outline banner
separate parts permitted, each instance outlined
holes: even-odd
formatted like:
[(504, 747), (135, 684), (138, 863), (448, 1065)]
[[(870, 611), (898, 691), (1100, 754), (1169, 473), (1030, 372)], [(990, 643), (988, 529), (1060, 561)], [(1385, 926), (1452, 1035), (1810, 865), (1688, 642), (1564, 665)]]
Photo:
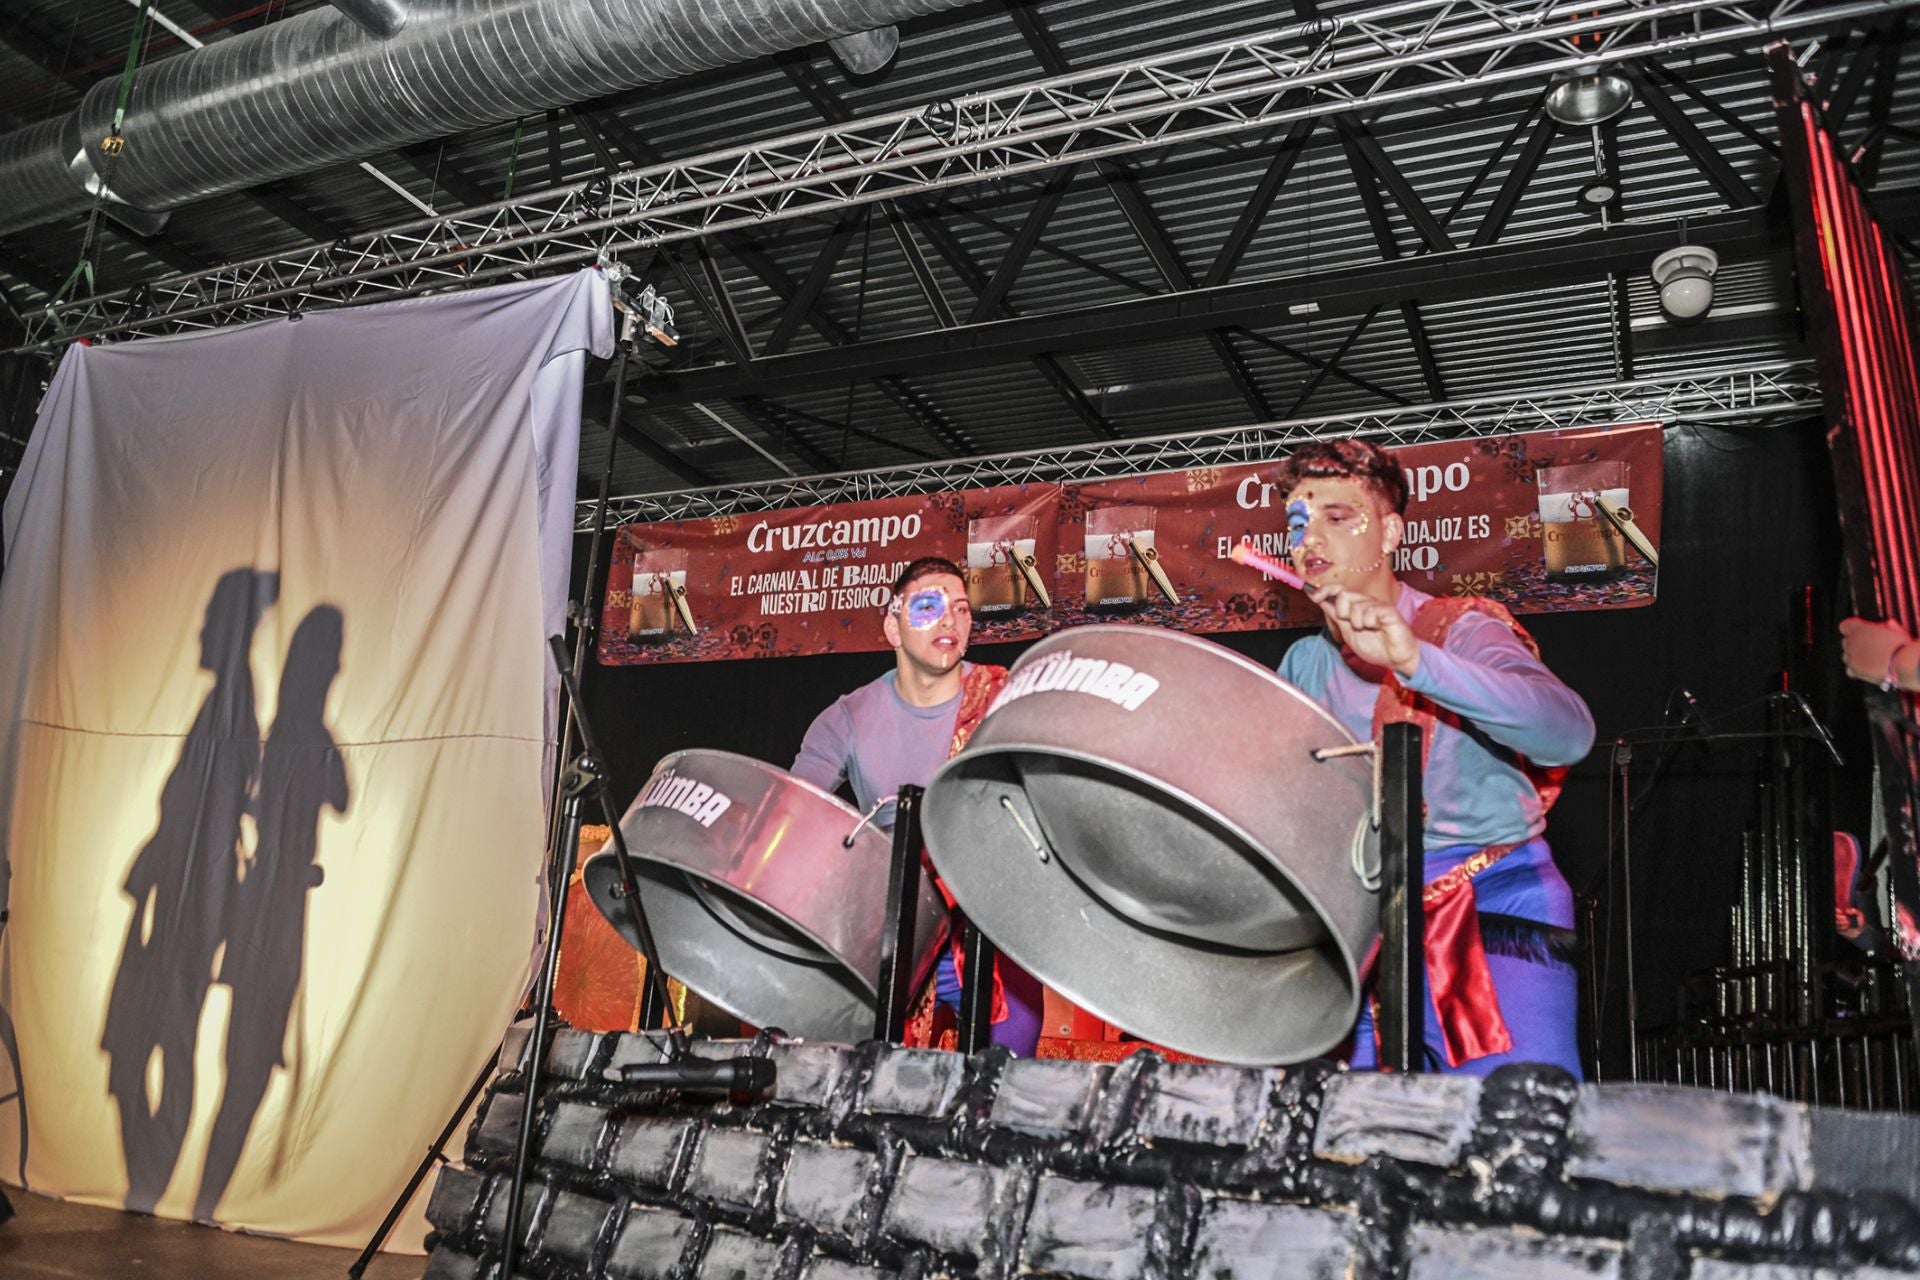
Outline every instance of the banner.
[[(1319, 612), (1305, 597), (1227, 558), (1238, 541), (1275, 556), (1284, 555), (1285, 514), (1275, 462), (1162, 473), (1068, 485), (1039, 484), (621, 528), (610, 570), (599, 652), (603, 664), (629, 664), (886, 649), (879, 622), (894, 575), (915, 557), (942, 555), (966, 569), (977, 643), (1032, 638), (1058, 629), (1102, 621), (1128, 621), (1200, 633), (1316, 626)], [(1648, 604), (1656, 594), (1662, 480), (1661, 427), (1656, 423), (1407, 446), (1397, 450), (1411, 496), (1394, 572), (1427, 593), (1486, 595), (1521, 613), (1620, 608)]]

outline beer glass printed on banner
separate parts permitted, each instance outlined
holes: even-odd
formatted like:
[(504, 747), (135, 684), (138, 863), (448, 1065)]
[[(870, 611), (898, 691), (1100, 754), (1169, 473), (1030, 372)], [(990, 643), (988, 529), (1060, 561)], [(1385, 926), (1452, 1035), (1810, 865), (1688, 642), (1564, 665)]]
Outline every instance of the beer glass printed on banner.
[(682, 619), (690, 612), (686, 599), (687, 554), (685, 550), (658, 549), (639, 551), (634, 560), (629, 631), (630, 640), (656, 642), (668, 640), (687, 625)]
[(1022, 612), (1029, 607), (1029, 575), (1033, 572), (1036, 542), (1037, 516), (1023, 515), (977, 517), (969, 520), (966, 565), (966, 584), (969, 601), (975, 616), (1003, 616)]
[(1143, 556), (1154, 549), (1155, 508), (1141, 504), (1093, 509), (1087, 513), (1085, 529), (1086, 601), (1091, 609), (1124, 609), (1149, 604), (1153, 588)]
[(1551, 580), (1590, 580), (1616, 575), (1626, 566), (1626, 550), (1623, 536), (1602, 510), (1602, 499), (1616, 510), (1629, 510), (1629, 466), (1625, 461), (1596, 461), (1537, 469), (1538, 506), (1546, 571)]

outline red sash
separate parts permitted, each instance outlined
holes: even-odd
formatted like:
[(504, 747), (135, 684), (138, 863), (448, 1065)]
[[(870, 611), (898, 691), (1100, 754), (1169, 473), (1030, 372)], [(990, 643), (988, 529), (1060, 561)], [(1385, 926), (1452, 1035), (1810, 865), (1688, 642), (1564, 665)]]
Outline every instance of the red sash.
[[(1424, 887), (1421, 897), (1425, 916), (1424, 949), (1429, 985), (1444, 1039), (1449, 1067), (1512, 1049), (1512, 1037), (1502, 1015), (1481, 939), (1473, 879), (1517, 846), (1509, 844), (1485, 847)], [(1460, 729), (1461, 718), (1406, 688), (1390, 669), (1384, 675), (1373, 718), (1373, 738), (1378, 744), (1386, 724), (1411, 721), (1422, 728), (1423, 772), (1432, 751), (1435, 727), (1441, 722)], [(1432, 598), (1417, 611), (1411, 627), (1417, 639), (1442, 648), (1453, 624), (1468, 612), (1485, 614), (1509, 628), (1536, 658), (1539, 647), (1502, 604), (1477, 597)], [(1563, 786), (1566, 768), (1541, 768), (1523, 759), (1519, 762), (1540, 796), (1543, 810), (1551, 807)]]

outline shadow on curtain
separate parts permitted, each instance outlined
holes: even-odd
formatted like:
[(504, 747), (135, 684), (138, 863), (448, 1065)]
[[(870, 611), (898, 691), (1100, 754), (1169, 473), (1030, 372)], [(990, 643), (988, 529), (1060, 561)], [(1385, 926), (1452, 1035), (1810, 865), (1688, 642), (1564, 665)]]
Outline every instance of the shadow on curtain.
[(233, 892), (219, 979), (232, 989), (226, 1048), (224, 1093), (212, 1131), (194, 1217), (209, 1222), (230, 1181), (275, 1067), (286, 1065), (283, 1044), (303, 970), (308, 893), (322, 884), (323, 872), (317, 861), (318, 827), (325, 807), (344, 813), (350, 797), (344, 761), (324, 720), (326, 697), (340, 666), (344, 622), (340, 610), (323, 604), (304, 615), (289, 643), (273, 724), (263, 747), (254, 811), (257, 829), (256, 851)]
[[(330, 605), (312, 608), (294, 632), (284, 665), (274, 723), (262, 745), (248, 656), (255, 630), (278, 594), (278, 575), (241, 568), (222, 575), (209, 600), (201, 633), (200, 666), (215, 677), (161, 793), (159, 826), (135, 859), (124, 886), (134, 906), (110, 998), (102, 1046), (109, 1056), (109, 1087), (119, 1111), (129, 1210), (151, 1213), (173, 1179), (195, 1098), (195, 1038), (210, 986), (216, 979), (232, 988), (223, 1087), (195, 1209), (196, 1218), (210, 1220), (227, 1188), (274, 1069), (284, 1064), (285, 1034), (302, 975), (308, 895), (323, 879), (315, 857), (322, 809), (346, 810), (349, 793), (344, 763), (323, 718), (328, 692), (340, 668), (343, 615)], [(250, 858), (242, 841), (242, 817), (251, 813), (258, 836)]]

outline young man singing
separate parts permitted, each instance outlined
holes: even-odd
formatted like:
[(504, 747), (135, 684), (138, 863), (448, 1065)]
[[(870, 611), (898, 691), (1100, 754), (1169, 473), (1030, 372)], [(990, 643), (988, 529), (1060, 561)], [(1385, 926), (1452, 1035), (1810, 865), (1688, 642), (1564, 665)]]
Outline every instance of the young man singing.
[[(1428, 1069), (1482, 1075), (1512, 1060), (1555, 1063), (1580, 1076), (1571, 893), (1541, 837), (1561, 773), (1590, 750), (1595, 728), (1585, 703), (1546, 668), (1531, 640), (1501, 605), (1474, 597), (1432, 597), (1396, 579), (1391, 560), (1402, 539), (1408, 492), (1402, 469), (1377, 445), (1348, 440), (1308, 444), (1284, 463), (1277, 487), (1287, 496), (1292, 559), (1324, 616), (1327, 629), (1290, 647), (1278, 673), (1336, 716), (1357, 738), (1378, 740), (1382, 725), (1411, 719), (1424, 727), (1427, 1004), (1425, 1046)], [(1353, 1066), (1373, 1068), (1377, 1052), (1369, 1005), (1357, 1029)]]
[[(926, 786), (941, 765), (964, 746), (1006, 678), (1005, 667), (975, 665), (964, 660), (973, 620), (962, 573), (952, 562), (934, 556), (911, 561), (896, 579), (881, 628), (896, 657), (893, 669), (834, 702), (812, 722), (790, 772), (830, 792), (847, 780), (864, 811), (905, 785)], [(992, 1041), (1026, 1057), (1034, 1052), (1041, 1028), (1043, 998), (1040, 983), (1003, 957), (999, 961)], [(935, 981), (938, 1002), (958, 1010), (960, 984), (951, 947), (942, 954)], [(877, 824), (890, 830), (893, 822), (891, 805), (880, 812)]]

